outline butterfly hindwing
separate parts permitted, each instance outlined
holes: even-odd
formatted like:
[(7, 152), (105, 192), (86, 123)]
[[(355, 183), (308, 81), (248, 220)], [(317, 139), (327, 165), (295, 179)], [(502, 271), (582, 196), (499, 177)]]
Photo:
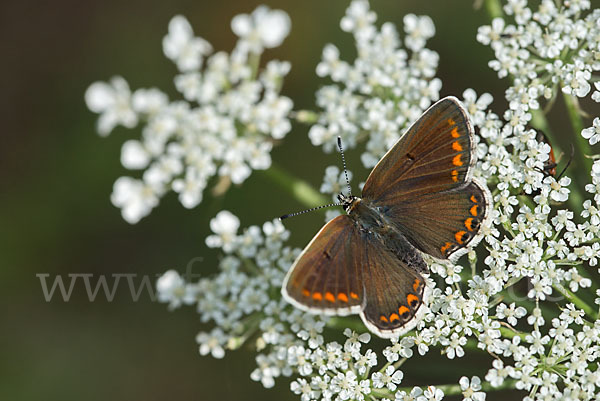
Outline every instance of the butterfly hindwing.
[(479, 229), (484, 223), (489, 214), (490, 196), (486, 187), (474, 180), (458, 188), (446, 191), (434, 193), (414, 199), (407, 199), (387, 207), (384, 212), (389, 221), (419, 250), (440, 259), (449, 259), (454, 260), (465, 252), (468, 246), (475, 246), (480, 239)]
[(396, 337), (415, 327), (419, 320), (418, 315), (425, 313), (426, 289), (424, 277), (392, 253), (377, 239), (371, 239), (366, 248), (366, 256), (368, 263), (365, 269), (364, 282), (366, 303), (361, 315), (364, 322), (370, 330), (385, 338)]
[(427, 110), (383, 157), (371, 172), (363, 188), (363, 198), (368, 198), (382, 204), (394, 203), (407, 198), (414, 199), (428, 194), (458, 187), (469, 179), (469, 171), (472, 161), (472, 127), (465, 109), (455, 97), (447, 97), (437, 102)]
[(328, 222), (306, 247), (290, 269), (282, 287), (282, 292), (285, 298), (299, 308), (310, 311), (342, 315), (359, 312), (364, 298), (363, 290), (364, 246), (359, 231), (351, 218), (346, 215), (341, 215)]

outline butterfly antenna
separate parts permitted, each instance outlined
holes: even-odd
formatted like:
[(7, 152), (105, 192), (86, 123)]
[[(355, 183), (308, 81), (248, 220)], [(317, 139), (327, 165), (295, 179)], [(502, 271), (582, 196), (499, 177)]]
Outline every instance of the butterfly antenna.
[(343, 204), (339, 203), (331, 203), (333, 204), (329, 204), (311, 208), (309, 209), (298, 212), (293, 213), (284, 215), (280, 217), (279, 216), (279, 220), (283, 220), (287, 218), (292, 217), (299, 215), (317, 210), (328, 207), (336, 206), (340, 206)]
[(556, 181), (558, 181), (562, 176), (563, 175), (570, 164), (573, 158), (574, 154), (574, 147), (572, 143), (571, 146), (571, 153), (569, 159), (567, 163), (559, 175), (557, 176)]
[(341, 153), (344, 171), (345, 176), (348, 188), (348, 195), (351, 195), (352, 193), (347, 171), (344, 153), (342, 145), (342, 141), (340, 136), (338, 136), (337, 139), (337, 143)]

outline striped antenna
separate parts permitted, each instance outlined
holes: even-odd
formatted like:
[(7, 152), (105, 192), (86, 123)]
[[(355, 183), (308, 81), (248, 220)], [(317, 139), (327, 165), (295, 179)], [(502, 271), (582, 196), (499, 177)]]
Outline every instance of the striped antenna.
[(315, 207), (302, 211), (284, 215), (278, 218), (281, 220), (303, 214), (309, 212), (317, 210), (328, 207), (336, 206), (340, 206), (343, 204), (339, 203), (333, 203), (331, 204)]
[[(343, 203), (333, 203), (329, 204), (315, 207), (305, 210), (298, 212), (282, 215), (284, 216), (279, 217), (279, 220), (283, 220), (287, 218), (292, 217), (324, 208), (335, 206), (343, 206)], [(339, 135), (337, 138), (337, 143), (341, 153), (344, 171), (349, 193), (349, 196), (351, 196), (351, 188), (346, 167), (346, 164), (342, 144), (341, 138)]]
[(342, 158), (343, 166), (346, 180), (348, 188), (348, 196), (351, 196), (352, 192), (351, 191), (351, 187), (349, 181), (346, 165), (344, 153), (342, 145), (342, 141), (340, 136), (338, 136), (337, 139), (338, 146), (340, 150)]

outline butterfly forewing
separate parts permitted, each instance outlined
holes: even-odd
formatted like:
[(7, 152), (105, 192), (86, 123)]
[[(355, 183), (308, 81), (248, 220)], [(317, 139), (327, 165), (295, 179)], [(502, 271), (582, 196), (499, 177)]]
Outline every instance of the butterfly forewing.
[(364, 249), (364, 244), (357, 227), (348, 215), (341, 215), (328, 222), (307, 246), (289, 271), (283, 286), (283, 295), (295, 305), (302, 309), (340, 314), (355, 313), (359, 311), (364, 298), (363, 289), (363, 272), (365, 260)]
[(422, 115), (384, 156), (370, 174), (363, 188), (363, 198), (367, 198), (382, 204), (394, 203), (407, 198), (415, 198), (435, 192), (456, 188), (468, 179), (468, 173), (471, 162), (471, 152), (472, 146), (471, 133), (472, 129), (465, 110), (455, 98), (447, 97), (437, 102)]

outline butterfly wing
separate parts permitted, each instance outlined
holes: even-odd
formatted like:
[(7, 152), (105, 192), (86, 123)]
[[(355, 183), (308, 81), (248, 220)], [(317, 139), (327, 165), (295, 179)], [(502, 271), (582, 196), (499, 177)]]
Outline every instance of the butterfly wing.
[(346, 215), (340, 215), (328, 222), (317, 234), (306, 247), (296, 260), (290, 269), (283, 283), (282, 292), (284, 298), (297, 307), (311, 312), (342, 315), (359, 312), (364, 299), (363, 280), (364, 245), (358, 229), (350, 217)]
[(390, 203), (410, 197), (415, 197), (425, 193), (437, 192), (458, 187), (468, 179), (469, 168), (472, 161), (472, 127), (466, 111), (455, 97), (446, 97), (433, 105), (417, 120), (376, 165), (367, 179), (363, 189), (363, 196), (385, 203)]
[[(366, 326), (373, 332), (384, 338), (396, 337), (405, 333), (417, 325), (426, 309), (427, 299), (427, 289), (423, 276), (392, 253), (377, 238), (367, 238), (367, 245), (365, 249), (365, 258), (368, 262), (365, 267), (366, 272), (364, 276), (365, 296), (365, 305), (361, 313), (361, 317)], [(374, 235), (365, 231), (364, 236), (372, 236)]]
[(389, 251), (373, 233), (359, 229), (353, 220), (346, 214), (335, 218), (325, 225), (304, 250), (289, 270), (282, 287), (282, 293), (285, 299), (297, 307), (310, 312), (342, 315), (359, 312), (366, 326), (381, 337), (390, 337), (397, 336), (414, 327), (417, 322), (416, 315), (421, 313), (425, 289), (425, 281), (422, 275), (408, 266)]
[(440, 259), (455, 259), (466, 251), (467, 245), (473, 245), (480, 239), (479, 228), (488, 214), (491, 196), (486, 186), (471, 179), (471, 169), (474, 162), (473, 151), (473, 129), (466, 110), (455, 97), (447, 97), (434, 104), (419, 118), (377, 164), (369, 176), (363, 189), (363, 197), (379, 207), (391, 223), (418, 249)]

